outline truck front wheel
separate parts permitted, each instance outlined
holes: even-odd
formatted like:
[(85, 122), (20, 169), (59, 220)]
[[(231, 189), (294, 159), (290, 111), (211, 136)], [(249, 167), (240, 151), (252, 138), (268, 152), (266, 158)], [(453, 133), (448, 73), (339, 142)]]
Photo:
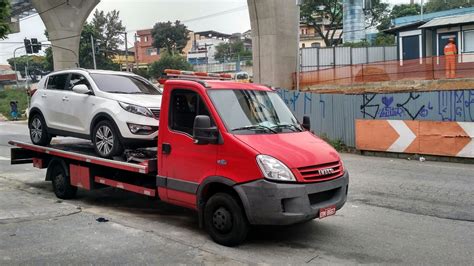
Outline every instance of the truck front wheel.
[(206, 230), (214, 241), (225, 246), (235, 246), (243, 242), (246, 238), (249, 228), (248, 222), (242, 208), (234, 197), (226, 193), (215, 193), (206, 203), (204, 210), (204, 222)]

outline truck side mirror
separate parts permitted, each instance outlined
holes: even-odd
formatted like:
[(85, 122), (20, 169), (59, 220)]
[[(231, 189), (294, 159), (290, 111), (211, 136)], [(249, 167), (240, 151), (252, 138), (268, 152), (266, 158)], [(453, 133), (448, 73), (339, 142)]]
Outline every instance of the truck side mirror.
[(193, 137), (195, 145), (196, 144), (200, 145), (213, 144), (217, 143), (218, 139), (218, 131), (216, 126), (212, 127), (210, 117), (206, 115), (197, 115), (194, 120)]
[(311, 129), (310, 117), (308, 116), (304, 116), (303, 119), (302, 127), (307, 130), (310, 131)]

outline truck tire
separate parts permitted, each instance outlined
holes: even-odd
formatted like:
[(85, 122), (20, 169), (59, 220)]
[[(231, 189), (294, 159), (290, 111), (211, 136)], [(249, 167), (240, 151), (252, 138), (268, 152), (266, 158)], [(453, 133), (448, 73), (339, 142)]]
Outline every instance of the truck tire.
[(123, 148), (121, 142), (120, 144), (119, 135), (120, 134), (113, 123), (107, 120), (103, 120), (96, 124), (92, 133), (92, 141), (94, 145), (95, 152), (101, 157), (106, 158), (111, 158), (114, 156), (119, 155), (123, 152)]
[(241, 244), (246, 238), (249, 229), (249, 225), (243, 210), (237, 200), (232, 196), (226, 193), (215, 193), (206, 203), (204, 210), (204, 224), (207, 231), (213, 240), (217, 243), (226, 246), (235, 246)]
[(42, 115), (38, 113), (35, 113), (29, 120), (28, 126), (30, 135), (30, 138), (33, 144), (38, 145), (45, 146), (50, 144), (52, 138), (50, 134), (48, 134), (45, 121)]
[(53, 190), (56, 196), (61, 199), (70, 199), (75, 197), (77, 192), (77, 187), (72, 186), (70, 183), (70, 178), (62, 165), (58, 163), (57, 163), (52, 166), (53, 168), (51, 171), (51, 178), (52, 182)]

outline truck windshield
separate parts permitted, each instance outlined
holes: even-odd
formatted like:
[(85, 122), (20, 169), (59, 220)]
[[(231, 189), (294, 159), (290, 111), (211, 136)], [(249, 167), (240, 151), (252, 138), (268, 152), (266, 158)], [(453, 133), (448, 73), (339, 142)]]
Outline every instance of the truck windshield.
[(225, 124), (228, 131), (234, 134), (274, 134), (292, 132), (299, 132), (303, 130), (293, 115), (276, 92), (249, 90), (240, 90), (230, 89), (228, 90), (210, 90), (209, 95), (221, 118)]
[(138, 77), (125, 75), (103, 74), (98, 74), (94, 73), (90, 75), (100, 90), (106, 92), (110, 93), (131, 94), (144, 94), (161, 95), (161, 92), (149, 82), (143, 79)]

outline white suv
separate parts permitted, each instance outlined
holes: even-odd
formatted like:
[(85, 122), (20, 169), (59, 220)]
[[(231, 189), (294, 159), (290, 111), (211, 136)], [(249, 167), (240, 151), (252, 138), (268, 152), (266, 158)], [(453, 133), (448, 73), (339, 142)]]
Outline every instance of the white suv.
[(125, 72), (74, 69), (55, 72), (44, 77), (38, 84), (37, 90), (32, 97), (28, 123), (32, 143), (40, 145), (48, 145), (54, 136), (70, 136), (91, 140), (98, 155), (107, 158), (121, 154), (124, 148), (135, 147), (156, 146), (161, 102), (161, 91), (145, 79), (139, 76)]

